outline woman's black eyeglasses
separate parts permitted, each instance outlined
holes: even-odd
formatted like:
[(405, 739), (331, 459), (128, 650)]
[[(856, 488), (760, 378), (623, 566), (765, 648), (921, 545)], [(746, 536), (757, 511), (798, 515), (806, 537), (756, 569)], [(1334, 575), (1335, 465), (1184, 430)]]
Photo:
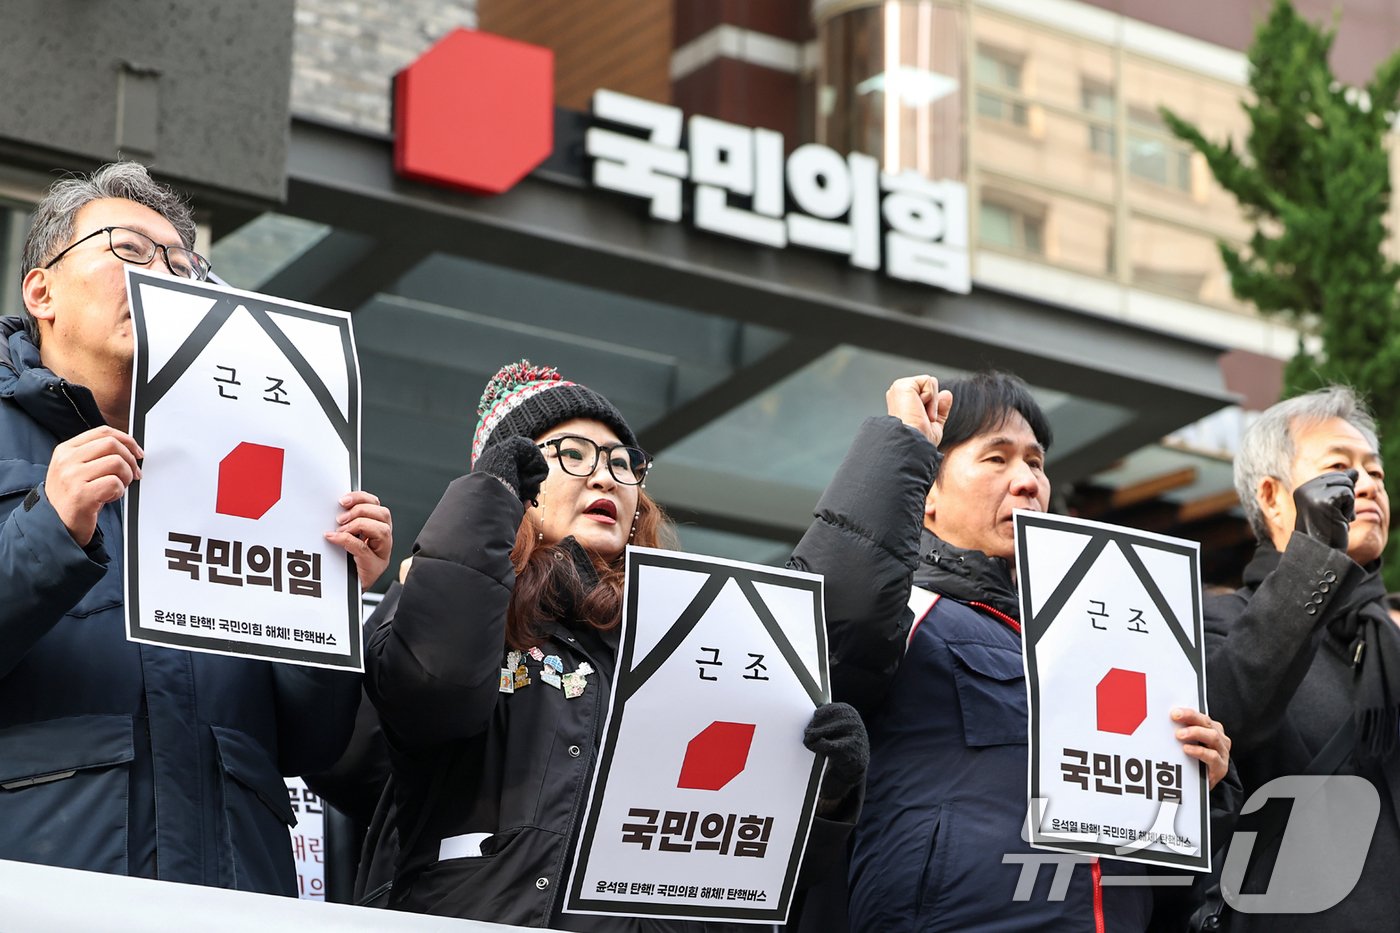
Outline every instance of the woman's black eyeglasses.
[(600, 452), (607, 452), (606, 462), (610, 473), (618, 483), (626, 485), (638, 485), (643, 482), (652, 464), (649, 455), (640, 448), (623, 445), (601, 446), (589, 438), (578, 436), (566, 435), (535, 445), (546, 452), (551, 448), (562, 469), (568, 474), (583, 477), (591, 476), (596, 469)]

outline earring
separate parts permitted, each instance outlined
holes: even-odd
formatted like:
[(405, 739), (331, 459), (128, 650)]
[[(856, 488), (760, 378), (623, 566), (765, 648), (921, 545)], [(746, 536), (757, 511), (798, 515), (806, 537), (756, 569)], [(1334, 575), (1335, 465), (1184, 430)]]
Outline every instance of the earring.
[(629, 540), (633, 540), (635, 536), (636, 526), (636, 519), (634, 516), (634, 520), (631, 526), (631, 529), (629, 533)]
[(537, 543), (543, 543), (543, 534), (542, 530), (537, 530)]

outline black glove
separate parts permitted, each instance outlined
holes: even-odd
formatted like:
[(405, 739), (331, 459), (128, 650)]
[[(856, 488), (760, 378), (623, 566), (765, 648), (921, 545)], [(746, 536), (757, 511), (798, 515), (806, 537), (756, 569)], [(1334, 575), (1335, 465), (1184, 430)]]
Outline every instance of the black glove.
[(494, 476), (511, 488), (524, 503), (530, 503), (537, 499), (542, 481), (548, 474), (548, 465), (542, 453), (531, 439), (521, 436), (514, 436), (505, 439), (481, 454), (473, 468), (473, 472), (485, 472)]
[(834, 702), (817, 706), (804, 732), (803, 743), (806, 748), (818, 755), (827, 757), (828, 763), (820, 793), (821, 798), (828, 800), (840, 800), (863, 782), (869, 764), (870, 754), (868, 735), (861, 717), (853, 707), (846, 703)]
[(1355, 484), (1359, 474), (1354, 468), (1343, 472), (1335, 471), (1322, 474), (1299, 485), (1293, 492), (1296, 515), (1295, 529), (1334, 549), (1345, 550), (1348, 542), (1349, 524), (1354, 518)]

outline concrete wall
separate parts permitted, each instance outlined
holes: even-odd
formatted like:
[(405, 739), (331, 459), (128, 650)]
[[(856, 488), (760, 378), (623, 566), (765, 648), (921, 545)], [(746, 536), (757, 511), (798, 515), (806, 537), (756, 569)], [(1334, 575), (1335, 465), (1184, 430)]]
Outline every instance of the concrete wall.
[(91, 165), (121, 157), (140, 159), (161, 175), (188, 185), (271, 202), (283, 198), (286, 156), (293, 0), (245, 0), (232, 4), (181, 3), (170, 0), (131, 0), (119, 5), (78, 0), (13, 0), (5, 4), (0, 39), (0, 97), (0, 162), (12, 151), (15, 159), (46, 171), (60, 165)]

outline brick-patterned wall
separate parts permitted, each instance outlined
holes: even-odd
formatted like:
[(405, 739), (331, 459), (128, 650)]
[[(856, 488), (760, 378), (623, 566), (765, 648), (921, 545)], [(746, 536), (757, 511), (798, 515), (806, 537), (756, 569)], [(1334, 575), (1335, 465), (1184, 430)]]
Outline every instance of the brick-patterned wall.
[(375, 132), (390, 132), (390, 83), (394, 74), (419, 56), (430, 45), (455, 26), (477, 27), (477, 0), (296, 0), (291, 113)]

